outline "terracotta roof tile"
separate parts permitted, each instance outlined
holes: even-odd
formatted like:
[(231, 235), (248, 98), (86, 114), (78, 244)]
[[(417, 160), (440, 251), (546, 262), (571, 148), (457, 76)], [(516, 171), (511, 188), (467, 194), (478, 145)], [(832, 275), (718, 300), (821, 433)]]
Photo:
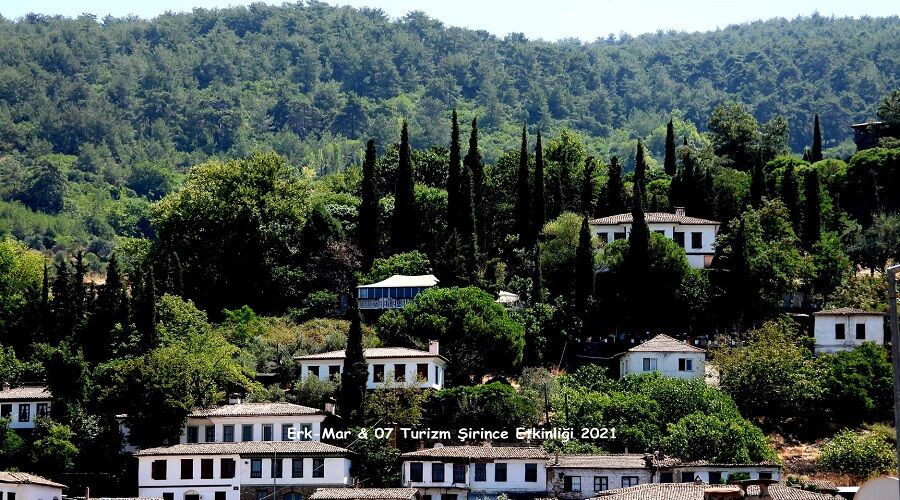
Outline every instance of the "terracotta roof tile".
[(311, 500), (355, 500), (359, 499), (372, 500), (405, 500), (415, 498), (418, 490), (414, 488), (320, 488), (308, 498)]
[(445, 447), (433, 448), (405, 453), (400, 456), (405, 459), (420, 458), (444, 458), (477, 459), (548, 459), (548, 454), (540, 447), (504, 446), (447, 446)]
[(684, 342), (664, 334), (659, 334), (649, 340), (638, 345), (628, 350), (628, 352), (706, 352), (705, 350), (690, 345)]
[(40, 476), (24, 472), (0, 471), (0, 483), (15, 484), (33, 484), (37, 485), (55, 487), (67, 489), (67, 486), (50, 480)]
[[(364, 356), (368, 359), (395, 358), (425, 358), (438, 357), (443, 358), (443, 356), (433, 354), (427, 351), (413, 349), (402, 347), (383, 347), (379, 348), (368, 348), (364, 350)], [(302, 356), (295, 356), (294, 360), (332, 360), (344, 359), (345, 355), (345, 350), (341, 350)]]
[(51, 400), (53, 397), (46, 386), (21, 386), (5, 390), (0, 390), (0, 400), (7, 401)]
[[(647, 212), (645, 216), (647, 223), (672, 223), (683, 224), (706, 225), (719, 225), (720, 222), (711, 220), (664, 212)], [(630, 224), (634, 221), (631, 213), (624, 213), (591, 220), (590, 225), (607, 225)]]
[(843, 307), (845, 308), (836, 308), (823, 310), (813, 313), (814, 316), (825, 315), (875, 315), (884, 316), (884, 313), (875, 311), (871, 311), (857, 308)]
[(145, 449), (135, 453), (135, 456), (203, 455), (220, 455), (271, 454), (275, 451), (279, 454), (346, 454), (351, 452), (346, 449), (316, 441), (255, 441), (253, 442), (180, 444), (169, 446)]
[(234, 417), (257, 416), (287, 416), (324, 414), (324, 412), (315, 408), (289, 403), (278, 402), (276, 403), (244, 403), (196, 409), (188, 416), (197, 418), (210, 417)]
[(620, 469), (641, 469), (647, 467), (647, 456), (642, 454), (574, 454), (570, 455), (559, 455), (557, 463), (555, 457), (551, 457), (547, 467), (574, 468)]
[[(711, 485), (688, 483), (649, 483), (626, 488), (621, 488), (598, 493), (597, 498), (605, 500), (703, 500), (705, 491)], [(831, 500), (836, 498), (828, 495), (775, 484), (769, 487), (769, 492), (772, 500)], [(747, 490), (747, 499), (759, 499), (759, 486), (749, 486)]]

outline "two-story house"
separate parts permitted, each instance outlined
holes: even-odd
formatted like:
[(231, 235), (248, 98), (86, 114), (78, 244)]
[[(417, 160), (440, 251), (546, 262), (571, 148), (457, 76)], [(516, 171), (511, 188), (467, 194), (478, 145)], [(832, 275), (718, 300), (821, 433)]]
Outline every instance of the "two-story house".
[(5, 500), (59, 500), (63, 499), (63, 491), (67, 486), (30, 473), (9, 471), (0, 471), (0, 499)]
[(666, 376), (678, 378), (705, 378), (706, 351), (664, 334), (660, 334), (628, 350), (620, 356), (620, 376), (624, 377), (631, 374), (658, 372)]
[(599, 492), (653, 482), (653, 470), (648, 466), (646, 454), (573, 454), (571, 455), (557, 455), (550, 458), (547, 467), (548, 471), (547, 490), (553, 497), (563, 500), (581, 500), (595, 497)]
[(36, 418), (49, 415), (52, 397), (46, 386), (29, 386), (11, 387), (5, 383), (0, 393), (0, 418), (10, 419), (10, 429), (34, 429)]
[(326, 412), (313, 408), (295, 404), (279, 402), (280, 403), (238, 403), (207, 408), (195, 409), (188, 417), (180, 442), (186, 444), (197, 443), (267, 441), (319, 441), (323, 422), (326, 418)]
[[(432, 340), (427, 351), (399, 347), (369, 348), (364, 350), (364, 355), (368, 365), (368, 375), (367, 388), (372, 390), (388, 385), (415, 385), (424, 389), (443, 389), (447, 359), (439, 354), (439, 343)], [(311, 355), (298, 356), (294, 358), (300, 365), (301, 380), (309, 376), (314, 376), (324, 380), (339, 375), (343, 369), (345, 351), (341, 350)]]
[(884, 314), (882, 313), (853, 308), (839, 308), (819, 311), (813, 314), (814, 320), (814, 335), (815, 339), (814, 350), (815, 354), (831, 353), (851, 350), (865, 342), (873, 342), (883, 346), (885, 342)]
[(302, 500), (312, 494), (317, 488), (346, 487), (352, 484), (350, 473), (350, 452), (345, 449), (316, 441), (250, 441), (252, 442), (182, 444), (142, 450), (134, 454), (138, 459), (138, 487), (140, 497), (160, 497), (166, 500)]
[[(676, 207), (675, 213), (655, 212), (649, 212), (644, 215), (650, 231), (661, 234), (674, 241), (685, 250), (689, 264), (695, 268), (702, 268), (709, 267), (715, 254), (714, 244), (721, 222), (686, 216), (684, 208)], [(631, 212), (590, 220), (592, 235), (604, 243), (629, 237), (633, 221)]]
[(357, 287), (357, 293), (359, 309), (364, 310), (381, 310), (402, 308), (424, 290), (436, 286), (440, 281), (433, 275), (394, 275), (382, 281)]
[(494, 498), (501, 494), (531, 497), (545, 496), (547, 488), (546, 468), (548, 455), (542, 448), (517, 446), (437, 446), (433, 448), (403, 454), (400, 459), (402, 464), (402, 482), (405, 487), (417, 488), (426, 500), (456, 500)]

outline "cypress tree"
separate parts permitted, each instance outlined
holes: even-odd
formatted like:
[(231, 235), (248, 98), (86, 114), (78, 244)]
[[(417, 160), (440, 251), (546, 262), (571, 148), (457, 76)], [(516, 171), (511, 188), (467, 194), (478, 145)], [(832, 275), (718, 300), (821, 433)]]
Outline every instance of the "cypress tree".
[(821, 234), (821, 214), (820, 183), (817, 169), (811, 169), (806, 175), (804, 179), (805, 209), (802, 236), (804, 246), (806, 250), (812, 250), (814, 244), (820, 240)]
[(665, 173), (671, 177), (676, 174), (676, 157), (674, 133), (674, 127), (671, 118), (667, 125), (667, 131), (665, 145), (665, 154), (664, 163)]
[(750, 190), (751, 200), (751, 204), (754, 209), (758, 209), (762, 204), (762, 200), (766, 195), (766, 186), (764, 168), (761, 156), (754, 165), (752, 174)]
[(527, 145), (527, 130), (523, 124), (517, 183), (516, 218), (516, 229), (519, 239), (519, 245), (525, 248), (531, 247), (531, 242), (529, 237), (531, 233), (531, 206), (529, 186), (528, 150)]
[(794, 166), (792, 161), (790, 161), (783, 172), (781, 187), (781, 197), (790, 214), (790, 218), (795, 232), (799, 232), (801, 219), (800, 214), (800, 208), (798, 202), (798, 189), (794, 172)]
[(572, 182), (572, 175), (568, 157), (565, 154), (560, 164), (558, 172), (559, 192), (559, 199), (560, 213), (567, 211), (578, 211), (578, 203), (575, 194), (575, 189)]
[(402, 253), (414, 250), (416, 246), (416, 231), (418, 227), (418, 220), (416, 216), (413, 172), (412, 171), (407, 124), (404, 120), (402, 127), (395, 195), (394, 211), (392, 215), (391, 240), (394, 253)]
[(539, 130), (537, 133), (535, 149), (535, 167), (533, 188), (532, 209), (533, 207), (531, 241), (537, 241), (546, 219), (545, 204), (544, 177), (544, 169), (541, 139), (541, 134)]
[(541, 257), (539, 244), (535, 243), (533, 247), (532, 256), (533, 254), (532, 271), (532, 279), (531, 304), (535, 304), (543, 301), (543, 292), (542, 277), (540, 263)]
[(91, 360), (107, 359), (107, 355), (111, 355), (110, 348), (113, 343), (112, 334), (116, 321), (119, 316), (119, 309), (121, 305), (121, 295), (124, 289), (124, 283), (121, 276), (116, 255), (114, 252), (110, 258), (106, 271), (106, 280), (98, 294), (97, 309), (92, 318), (92, 334), (97, 342), (90, 342), (94, 345), (85, 345), (85, 356)]
[(803, 155), (802, 157), (803, 161), (808, 162), (812, 161), (811, 160), (811, 157), (809, 149), (804, 149)]
[(348, 312), (348, 318), (350, 322), (347, 338), (347, 344), (341, 377), (340, 410), (348, 427), (363, 425), (364, 421), (364, 414), (363, 410), (367, 390), (368, 368), (364, 353), (361, 321), (357, 299), (351, 291)]
[(361, 182), (361, 200), (359, 208), (359, 214), (357, 232), (357, 243), (361, 253), (361, 261), (363, 273), (370, 270), (372, 263), (377, 256), (379, 236), (378, 229), (378, 197), (375, 186), (375, 171), (376, 155), (375, 140), (370, 138), (367, 142)]
[(583, 317), (586, 312), (589, 299), (593, 292), (594, 276), (594, 253), (588, 219), (585, 215), (582, 221), (579, 237), (579, 243), (576, 251), (575, 274), (574, 282), (576, 314)]
[(594, 172), (594, 157), (590, 156), (585, 160), (583, 172), (581, 191), (581, 196), (580, 211), (583, 215), (588, 216), (593, 212), (594, 194), (593, 174)]
[(460, 146), (458, 120), (455, 108), (452, 113), (451, 124), (451, 140), (449, 154), (449, 165), (447, 185), (447, 207), (448, 213), (447, 217), (448, 231), (451, 233), (459, 228), (460, 214), (462, 208), (460, 204), (460, 168)]
[[(643, 288), (647, 285), (649, 270), (649, 251), (650, 233), (644, 211), (642, 197), (635, 195), (632, 201), (632, 229), (629, 238), (629, 244), (626, 267), (627, 276), (625, 281), (627, 287), (628, 308), (631, 318), (631, 325), (634, 332), (641, 331), (641, 326), (645, 323), (642, 319), (645, 293)], [(642, 180), (638, 180), (635, 188), (637, 193), (643, 192)]]
[(473, 203), (474, 207), (477, 239), (476, 242), (481, 248), (486, 245), (486, 231), (483, 214), (485, 209), (484, 200), (485, 177), (484, 168), (478, 145), (478, 137), (477, 118), (473, 118), (472, 123), (468, 150), (464, 160), (464, 165), (471, 171)]
[(812, 162), (822, 161), (822, 140), (820, 128), (819, 118), (818, 114), (815, 114), (814, 122), (814, 126), (812, 147), (810, 152), (809, 159)]
[(638, 140), (635, 155), (634, 186), (633, 195), (639, 196), (642, 207), (646, 205), (647, 201), (646, 196), (646, 175), (647, 167), (644, 149), (641, 140)]
[(626, 195), (622, 175), (622, 171), (617, 156), (612, 156), (610, 160), (610, 164), (608, 168), (608, 178), (605, 188), (602, 193), (602, 199), (598, 206), (598, 210), (597, 215), (601, 217), (620, 214), (626, 212)]
[(465, 281), (467, 285), (474, 283), (476, 276), (478, 247), (476, 231), (476, 220), (472, 184), (472, 176), (468, 167), (464, 167), (461, 172), (460, 187), (460, 210), (457, 233), (459, 240), (459, 250), (462, 255)]
[(53, 298), (50, 307), (52, 320), (50, 329), (46, 332), (48, 341), (52, 344), (58, 343), (74, 334), (78, 311), (75, 301), (72, 273), (67, 262), (63, 259), (58, 262), (54, 279), (51, 287)]

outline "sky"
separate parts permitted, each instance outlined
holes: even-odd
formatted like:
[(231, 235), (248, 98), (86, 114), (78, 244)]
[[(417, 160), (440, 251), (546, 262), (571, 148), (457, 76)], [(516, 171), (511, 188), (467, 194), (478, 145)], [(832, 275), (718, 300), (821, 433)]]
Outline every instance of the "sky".
[[(486, 30), (499, 36), (512, 32), (523, 33), (529, 38), (553, 41), (563, 38), (578, 38), (585, 41), (623, 32), (635, 35), (660, 30), (705, 31), (745, 22), (776, 17), (792, 18), (817, 12), (824, 16), (887, 16), (900, 14), (900, 3), (895, 0), (848, 1), (844, 0), (722, 0), (714, 1), (682, 0), (417, 0), (325, 0), (332, 4), (375, 7), (382, 9), (392, 18), (400, 17), (413, 10), (420, 10), (447, 25)], [(91, 13), (100, 18), (110, 15), (120, 17), (133, 14), (145, 18), (151, 18), (167, 11), (179, 12), (198, 7), (210, 8), (250, 4), (249, 0), (139, 0), (133, 2), (118, 0), (0, 0), (0, 14), (7, 19), (18, 18), (30, 12), (70, 16)], [(281, 4), (282, 0), (265, 0), (271, 4)]]

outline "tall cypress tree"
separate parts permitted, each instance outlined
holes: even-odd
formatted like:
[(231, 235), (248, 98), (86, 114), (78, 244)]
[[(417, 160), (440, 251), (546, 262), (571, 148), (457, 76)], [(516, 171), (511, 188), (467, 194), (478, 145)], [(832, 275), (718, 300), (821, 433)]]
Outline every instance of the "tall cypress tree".
[(581, 194), (580, 211), (583, 215), (588, 216), (593, 213), (594, 193), (593, 175), (595, 166), (594, 163), (594, 157), (589, 156), (585, 161), (581, 186)]
[(529, 170), (528, 163), (527, 130), (523, 124), (517, 181), (516, 220), (516, 230), (519, 239), (518, 241), (520, 246), (528, 249), (531, 245), (530, 237), (531, 231), (531, 197), (529, 187)]
[[(642, 319), (644, 307), (645, 289), (647, 285), (649, 276), (649, 252), (650, 234), (649, 227), (646, 221), (642, 197), (634, 196), (632, 202), (632, 229), (629, 238), (629, 246), (627, 254), (626, 270), (627, 274), (625, 281), (627, 288), (628, 309), (630, 314), (632, 331), (639, 332), (645, 323)], [(643, 192), (642, 180), (638, 180), (635, 189), (637, 193)]]
[(108, 358), (111, 353), (111, 348), (114, 342), (113, 335), (115, 324), (119, 316), (119, 310), (121, 306), (121, 296), (125, 288), (115, 252), (110, 258), (106, 271), (106, 279), (98, 294), (96, 311), (92, 317), (92, 335), (94, 342), (84, 346), (86, 358), (95, 361)]
[(586, 312), (589, 299), (593, 292), (594, 276), (594, 254), (591, 234), (590, 232), (588, 218), (584, 216), (582, 222), (579, 237), (579, 243), (576, 251), (574, 284), (576, 313), (583, 318)]
[(665, 173), (670, 176), (674, 176), (676, 173), (676, 156), (673, 121), (670, 119), (667, 125), (667, 131), (665, 145), (665, 150), (664, 165)]
[(467, 166), (462, 168), (460, 183), (460, 211), (457, 230), (459, 246), (458, 251), (462, 254), (464, 279), (467, 286), (474, 283), (476, 276), (478, 247), (476, 231), (476, 220), (472, 184), (472, 175)]
[(598, 204), (597, 215), (601, 217), (625, 213), (627, 208), (626, 201), (626, 195), (622, 175), (621, 167), (617, 156), (612, 156), (610, 160), (610, 164), (608, 168), (608, 176), (606, 184), (601, 192), (601, 198)]
[(646, 196), (646, 176), (647, 168), (645, 152), (640, 138), (637, 143), (635, 156), (634, 181), (634, 186), (633, 195), (639, 196), (642, 207), (646, 205), (647, 201)]
[(812, 250), (813, 246), (821, 239), (821, 212), (820, 183), (817, 169), (812, 169), (806, 173), (804, 180), (805, 208), (804, 212), (803, 229), (801, 233), (804, 246), (806, 250)]
[(822, 152), (822, 140), (818, 114), (815, 114), (814, 122), (814, 126), (812, 147), (810, 153), (810, 161), (813, 162), (821, 161), (823, 159)]
[(416, 248), (416, 232), (418, 228), (418, 221), (415, 204), (414, 185), (407, 124), (404, 120), (402, 127), (394, 205), (394, 211), (392, 215), (391, 240), (394, 253), (402, 253), (411, 251)]
[(799, 203), (798, 202), (798, 188), (795, 176), (793, 163), (791, 160), (786, 167), (783, 173), (781, 185), (781, 197), (790, 214), (790, 218), (795, 232), (799, 232), (801, 220)]
[(462, 209), (460, 205), (460, 172), (461, 168), (460, 159), (460, 145), (458, 121), (456, 109), (452, 111), (451, 126), (451, 140), (449, 152), (449, 165), (447, 185), (447, 207), (448, 213), (447, 218), (448, 230), (449, 234), (458, 229), (460, 220), (460, 213)]
[(533, 245), (532, 256), (532, 279), (531, 304), (543, 302), (543, 291), (542, 276), (540, 262), (541, 260), (540, 245), (536, 243)]
[(349, 305), (347, 314), (350, 324), (347, 336), (347, 344), (341, 377), (340, 410), (348, 427), (364, 425), (364, 404), (367, 390), (368, 368), (364, 353), (361, 321), (357, 299), (351, 291)]
[(532, 226), (531, 241), (537, 241), (544, 224), (546, 221), (544, 179), (544, 169), (542, 148), (540, 131), (537, 132), (535, 151), (535, 170), (534, 175), (532, 205), (533, 210), (532, 217)]
[(378, 197), (375, 186), (375, 170), (376, 156), (375, 139), (369, 139), (366, 146), (365, 159), (363, 165), (363, 175), (361, 183), (361, 202), (359, 208), (359, 215), (357, 231), (357, 243), (361, 252), (362, 270), (367, 273), (377, 255), (379, 238), (378, 227)]
[(762, 200), (766, 195), (766, 185), (764, 169), (764, 165), (761, 156), (760, 156), (755, 163), (753, 168), (750, 188), (751, 204), (754, 209), (758, 209), (762, 204)]
[(476, 243), (481, 247), (485, 246), (486, 242), (486, 229), (483, 216), (485, 208), (484, 200), (485, 178), (484, 168), (478, 145), (478, 137), (477, 118), (473, 118), (467, 154), (464, 159), (464, 165), (471, 171), (473, 203), (474, 207), (477, 239)]

